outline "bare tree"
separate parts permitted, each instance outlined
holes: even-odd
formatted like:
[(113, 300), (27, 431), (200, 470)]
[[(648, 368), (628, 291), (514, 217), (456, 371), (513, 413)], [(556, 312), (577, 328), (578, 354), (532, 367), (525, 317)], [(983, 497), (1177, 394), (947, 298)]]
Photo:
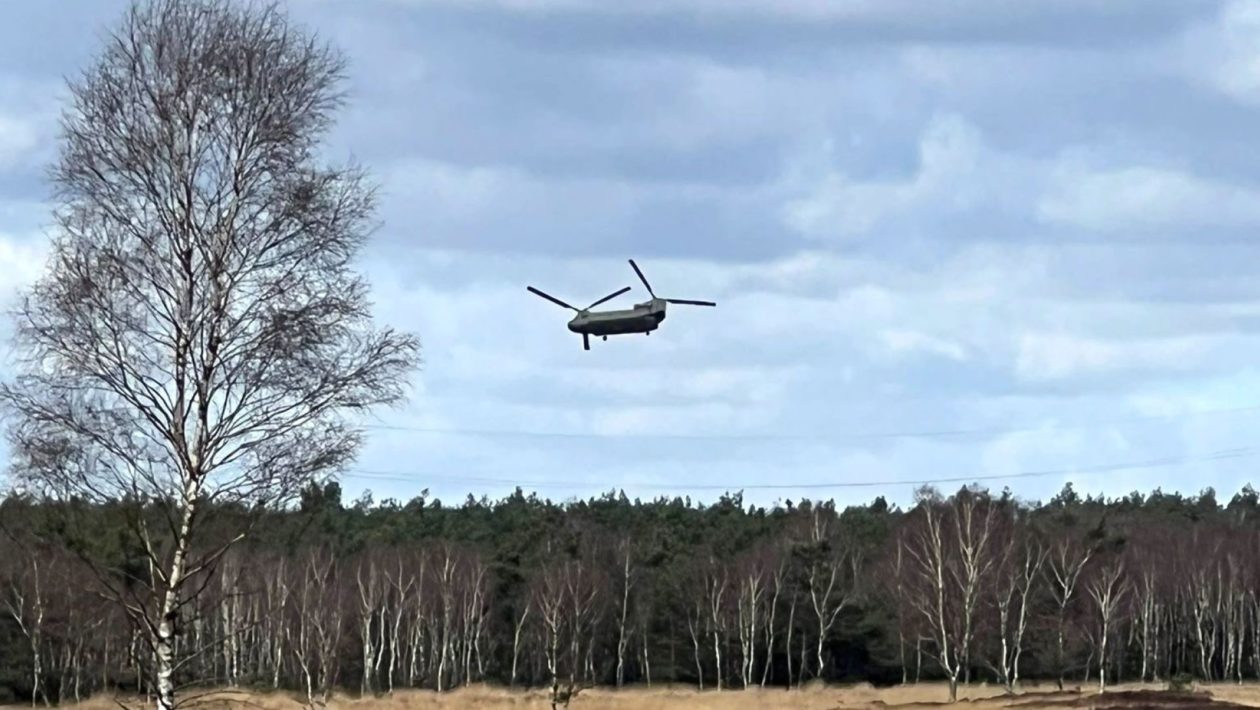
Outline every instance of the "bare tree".
[(956, 700), (959, 680), (969, 663), (969, 656), (975, 632), (975, 613), (983, 583), (996, 562), (992, 541), (994, 529), (994, 506), (985, 494), (964, 490), (947, 502), (942, 500), (934, 490), (925, 489), (918, 492), (919, 503), (902, 540), (908, 569), (906, 588), (909, 601), (921, 616), (935, 643), (938, 661), (948, 680), (950, 701)]
[(765, 638), (765, 660), (760, 684), (763, 689), (768, 681), (773, 659), (776, 628), (776, 613), (778, 606), (779, 598), (785, 587), (786, 561), (779, 556), (775, 561), (775, 566), (770, 578), (773, 585), (773, 591), (767, 603), (767, 621), (764, 628)]
[(41, 569), (39, 554), (28, 554), (15, 544), (7, 554), (21, 562), (20, 571), (9, 579), (3, 592), (4, 607), (15, 622), (18, 630), (27, 640), (31, 659), (31, 700), (33, 707), (41, 696), (46, 706), (50, 704), (46, 688), (42, 684), (44, 673), (42, 662), (45, 651), (43, 647), (43, 631), (47, 614), (46, 585), (47, 571)]
[(361, 681), (361, 693), (365, 695), (377, 690), (379, 685), (376, 675), (380, 659), (384, 651), (383, 644), (379, 642), (386, 622), (385, 597), (387, 592), (385, 582), (375, 556), (369, 553), (360, 559), (355, 574), (357, 594), (359, 602), (358, 617), (361, 642), (363, 669)]
[(326, 705), (331, 692), (337, 659), (337, 650), (341, 643), (343, 632), (342, 596), (338, 587), (339, 570), (335, 556), (323, 549), (312, 549), (306, 552), (303, 566), (295, 570), (297, 577), (292, 590), (286, 582), (284, 594), (295, 597), (291, 606), (294, 620), (284, 626), (288, 644), (299, 669), (308, 705)]
[(1093, 555), (1092, 547), (1070, 535), (1065, 535), (1053, 544), (1046, 566), (1049, 579), (1049, 585), (1057, 610), (1056, 649), (1055, 663), (1057, 674), (1056, 681), (1059, 689), (1063, 689), (1063, 680), (1066, 669), (1064, 664), (1067, 623), (1067, 613), (1077, 590), (1080, 576)]
[[(806, 559), (804, 573), (810, 607), (814, 613), (817, 633), (815, 651), (818, 677), (824, 677), (823, 651), (827, 638), (839, 615), (856, 598), (861, 556), (855, 545), (839, 529), (833, 511), (830, 507), (817, 506), (811, 511), (808, 544), (804, 551)], [(802, 663), (802, 674), (807, 670)]]
[(1129, 553), (1131, 561), (1129, 565), (1133, 572), (1133, 621), (1136, 640), (1141, 652), (1141, 662), (1139, 677), (1142, 681), (1153, 680), (1158, 681), (1159, 618), (1163, 609), (1160, 584), (1163, 561), (1161, 552), (1156, 545), (1148, 543), (1131, 546)]
[(727, 625), (727, 603), (726, 596), (730, 586), (730, 574), (726, 564), (711, 556), (701, 571), (705, 591), (706, 619), (711, 634), (714, 657), (716, 690), (721, 691), (723, 686), (723, 670), (722, 651)]
[(997, 663), (990, 664), (996, 671), (1008, 693), (1014, 693), (1019, 679), (1019, 665), (1022, 654), (1024, 637), (1029, 621), (1029, 598), (1048, 553), (1038, 540), (1031, 537), (1028, 531), (1013, 518), (1008, 521), (1013, 526), (1006, 530), (1006, 542), (1001, 548), (991, 591), (993, 604), (998, 616), (999, 655)]
[(745, 690), (753, 684), (757, 657), (756, 651), (759, 642), (758, 631), (764, 612), (764, 600), (768, 587), (766, 577), (770, 575), (769, 568), (770, 564), (764, 550), (759, 549), (745, 555), (736, 563), (736, 596), (737, 628), (740, 647), (740, 678)]
[(238, 504), (246, 511), (287, 501), (307, 482), (335, 471), (353, 458), (362, 434), (345, 415), (403, 399), (408, 374), (417, 362), (418, 344), (411, 336), (373, 328), (366, 282), (350, 268), (371, 227), (375, 195), (360, 170), (316, 165), (315, 150), (340, 103), (344, 63), (336, 51), (300, 33), (276, 8), (243, 7), (223, 0), (150, 0), (133, 6), (93, 67), (71, 85), (72, 103), (62, 119), (62, 151), (53, 171), (58, 206), (49, 269), (24, 297), (15, 315), (21, 375), (0, 390), (0, 401), (15, 417), (10, 431), (18, 483), (38, 493), (90, 501), (137, 500), (132, 528), (149, 562), (143, 593), (129, 598), (127, 608), (151, 647), (159, 709), (175, 706), (177, 621), (197, 591), (188, 583), (209, 569), (240, 533), (208, 546), (198, 543), (204, 513), (215, 505)]
[(620, 689), (624, 684), (626, 651), (629, 643), (632, 627), (627, 624), (628, 612), (631, 596), (631, 591), (635, 582), (632, 565), (633, 542), (628, 535), (618, 543), (616, 548), (620, 564), (620, 584), (621, 598), (618, 610), (618, 628), (616, 674), (616, 686)]
[(423, 580), (423, 558), (418, 562), (419, 574), (417, 578), (415, 569), (406, 569), (405, 557), (401, 551), (395, 550), (393, 564), (386, 572), (386, 577), (389, 584), (392, 609), (392, 619), (389, 626), (389, 660), (387, 682), (387, 692), (394, 692), (395, 676), (400, 670), (404, 652), (403, 620), (410, 605), (411, 597)]
[(1105, 692), (1108, 672), (1108, 643), (1112, 630), (1113, 618), (1120, 602), (1128, 590), (1123, 561), (1117, 560), (1103, 566), (1086, 584), (1087, 592), (1095, 604), (1099, 617), (1098, 655), (1099, 659), (1099, 692)]
[(515, 687), (518, 671), (518, 665), (522, 640), (522, 633), (529, 616), (535, 605), (533, 597), (526, 597), (523, 601), (519, 614), (514, 625), (514, 631), (512, 645), (512, 657), (509, 687)]
[(543, 626), (543, 650), (551, 686), (554, 691), (560, 685), (562, 637), (567, 625), (566, 600), (562, 563), (547, 560), (537, 572), (531, 586), (532, 599), (531, 604), (538, 608)]

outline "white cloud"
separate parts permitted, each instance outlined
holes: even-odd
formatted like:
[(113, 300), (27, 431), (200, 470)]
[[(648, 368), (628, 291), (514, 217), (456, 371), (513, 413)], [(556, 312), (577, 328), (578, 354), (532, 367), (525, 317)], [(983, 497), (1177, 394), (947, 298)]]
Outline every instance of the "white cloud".
[(809, 182), (802, 196), (787, 202), (783, 215), (786, 224), (808, 237), (819, 240), (852, 239), (866, 235), (887, 220), (917, 212), (963, 212), (975, 208), (991, 197), (990, 190), (1002, 188), (997, 171), (1003, 171), (1002, 159), (985, 149), (978, 131), (964, 119), (955, 115), (938, 115), (927, 126), (919, 142), (919, 164), (916, 173), (904, 180), (858, 181), (826, 167), (820, 176), (797, 178)]
[(1196, 26), (1186, 33), (1180, 46), (1181, 74), (1192, 81), (1206, 84), (1238, 101), (1252, 105), (1260, 103), (1260, 6), (1249, 0), (1234, 0), (1223, 5), (1217, 16)]
[(605, 214), (629, 211), (628, 186), (601, 180), (576, 180), (552, 182), (514, 168), (461, 166), (432, 160), (414, 159), (396, 163), (385, 172), (386, 196), (405, 200), (415, 209), (429, 209), (444, 223), (456, 225), (473, 225), (492, 220), (491, 214), (502, 220), (539, 219), (545, 215), (579, 221), (587, 211), (602, 210)]
[(750, 14), (758, 16), (766, 15), (807, 19), (852, 18), (900, 15), (896, 10), (886, 10), (898, 0), (853, 0), (839, 4), (822, 0), (799, 0), (786, 4), (770, 0), (642, 0), (632, 3), (608, 3), (597, 0), (391, 0), (398, 4), (415, 6), (436, 5), (478, 6), (520, 12), (544, 13), (558, 11), (583, 12), (622, 15), (644, 15), (694, 13), (745, 16)]
[(748, 407), (717, 402), (672, 406), (665, 405), (621, 407), (615, 410), (594, 412), (590, 424), (597, 433), (605, 435), (647, 434), (675, 433), (680, 434), (706, 435), (713, 434), (725, 435), (732, 432), (753, 431), (767, 423), (767, 412)]
[(31, 284), (44, 270), (47, 250), (44, 241), (35, 239), (21, 240), (0, 233), (0, 299), (7, 299), (18, 289)]
[(823, 113), (823, 105), (809, 98), (827, 90), (827, 79), (807, 72), (786, 72), (759, 66), (733, 65), (702, 57), (658, 56), (647, 62), (642, 56), (616, 54), (591, 60), (598, 80), (630, 96), (650, 90), (654, 110), (631, 120), (619, 117), (604, 118), (598, 126), (562, 126), (568, 140), (581, 140), (585, 149), (606, 151), (622, 146), (647, 146), (667, 152), (693, 151), (702, 146), (754, 145), (759, 141), (800, 130)]
[(384, 210), (396, 224), (407, 224), (413, 235), (409, 240), (421, 244), (437, 235), (444, 245), (473, 244), (483, 248), (490, 246), (518, 252), (590, 252), (590, 245), (621, 236), (655, 204), (709, 205), (718, 210), (748, 210), (740, 197), (758, 200), (759, 188), (640, 182), (629, 179), (579, 176), (558, 177), (507, 166), (467, 166), (416, 157), (398, 162), (382, 172)]
[(1240, 417), (1250, 419), (1260, 418), (1260, 410), (1238, 411), (1260, 405), (1260, 372), (1251, 367), (1225, 376), (1212, 376), (1176, 385), (1165, 385), (1156, 389), (1144, 388), (1134, 392), (1128, 399), (1129, 405), (1141, 415), (1153, 417), (1174, 417), (1214, 411), (1219, 413), (1201, 414), (1203, 421), (1219, 425), (1221, 421)]
[(1041, 200), (1037, 208), (1039, 217), (1049, 222), (1110, 233), (1134, 230), (1252, 226), (1260, 225), (1260, 190), (1248, 189), (1172, 170), (1152, 167), (1133, 167), (1096, 170), (1077, 165), (1063, 165), (1057, 170), (1050, 190)]
[[(1255, 6), (1236, 4), (1207, 27), (1182, 75), (1169, 77), (1169, 46), (1144, 41), (1178, 21), (1149, 3), (916, 1), (647, 0), (400, 0), (391, 8), (341, 0), (314, 27), (347, 44), (356, 97), (342, 147), (381, 166), (387, 225), (368, 265), (380, 321), (418, 332), (426, 350), (415, 401), (404, 412), (382, 412), (385, 423), (454, 429), (693, 434), (885, 432), (1047, 424), (1021, 436), (799, 445), (631, 445), (587, 440), (372, 433), (363, 467), (445, 474), (459, 497), (475, 485), (455, 476), (702, 484), (793, 480), (866, 481), (1059, 468), (1144, 457), (1146, 448), (1223, 447), (1249, 436), (1243, 426), (1169, 432), (1153, 424), (1127, 424), (1122, 431), (1059, 431), (1053, 424), (1151, 411), (1181, 412), (1185, 401), (1260, 399), (1254, 378), (1238, 374), (1259, 357), (1255, 308), (1230, 311), (1201, 302), (1259, 297), (1245, 272), (1251, 251), (1161, 243), (1159, 250), (1126, 251), (1115, 242), (1126, 231), (1252, 226), (1260, 219), (1245, 152), (1226, 144), (1253, 122), (1260, 93)], [(719, 308), (671, 310), (669, 321), (651, 338), (615, 338), (586, 353), (564, 324), (571, 314), (524, 292), (529, 283), (581, 306), (624, 284), (643, 294), (624, 260), (633, 255), (662, 295), (718, 300)], [(43, 86), (20, 96), (0, 81), (0, 165), (29, 162), (54, 120), (30, 120), (49, 101)], [(0, 240), (0, 292), (30, 281), (43, 261), (23, 241)], [(24, 233), (34, 224), (0, 210), (0, 232)], [(1159, 16), (1129, 32), (1107, 32), (1141, 11)], [(52, 74), (71, 74), (70, 53), (47, 52)], [(1053, 240), (1064, 226), (1091, 233), (1089, 245)], [(1242, 102), (1223, 111), (1202, 84)], [(26, 58), (14, 53), (0, 73), (26, 73)], [(1059, 482), (1039, 479), (1012, 483), (1022, 493)], [(1225, 174), (1220, 150), (1242, 153)], [(1223, 277), (1214, 266), (1230, 260), (1237, 273)]]
[(590, 367), (566, 368), (547, 373), (562, 387), (581, 388), (592, 393), (606, 393), (632, 402), (655, 401), (680, 404), (721, 400), (741, 403), (747, 406), (775, 406), (787, 387), (805, 375), (805, 369), (788, 365), (777, 366), (705, 367), (696, 370), (641, 363), (631, 368)]
[(964, 348), (957, 343), (941, 338), (916, 331), (900, 330), (886, 330), (880, 333), (880, 337), (886, 347), (895, 354), (905, 354), (923, 352), (957, 361), (963, 361), (967, 359), (967, 354)]
[[(843, 23), (901, 30), (910, 35), (919, 35), (924, 27), (932, 27), (946, 36), (982, 32), (987, 36), (1001, 36), (1003, 29), (1011, 30), (1024, 25), (1060, 23), (1065, 6), (1083, 17), (1084, 21), (1119, 22), (1153, 12), (1143, 3), (1114, 2), (1102, 5), (1088, 0), (1024, 0), (1018, 3), (1005, 3), (992, 0), (942, 0), (927, 4), (914, 0), (794, 0), (788, 3), (777, 0), (640, 0), (630, 3), (612, 3), (599, 0), (387, 0), (394, 4), (416, 8), (450, 6), (497, 10), (527, 14), (569, 13), (620, 16), (686, 16), (807, 22)], [(310, 2), (325, 2), (329, 0), (306, 0)]]
[(1024, 380), (1056, 380), (1136, 369), (1150, 369), (1170, 371), (1189, 369), (1200, 365), (1203, 357), (1212, 351), (1213, 342), (1209, 338), (1193, 336), (1148, 340), (1123, 341), (1084, 337), (1065, 333), (1026, 332), (1018, 338), (1015, 371)]
[(980, 459), (980, 469), (984, 475), (1007, 475), (1040, 469), (1048, 460), (1075, 462), (1085, 450), (1085, 436), (1078, 430), (1066, 430), (1058, 427), (1051, 421), (1037, 428), (1002, 435), (983, 447)]
[[(682, 471), (694, 482), (756, 481), (772, 469), (793, 480), (860, 480), (963, 475), (988, 473), (1067, 468), (1150, 458), (1178, 450), (1180, 438), (1143, 439), (1153, 428), (1140, 422), (1119, 429), (1103, 428), (1083, 439), (1077, 422), (1150, 410), (1124, 396), (1128, 389), (1058, 406), (1052, 422), (1046, 397), (1009, 398), (1001, 408), (961, 408), (957, 417), (941, 415), (966, 401), (986, 402), (985, 393), (951, 395), (945, 404), (881, 399), (887, 421), (852, 419), (884, 383), (870, 380), (873, 368), (890, 367), (894, 379), (917, 377), (911, 353), (926, 353), (960, 362), (1004, 366), (1021, 382), (1058, 384), (1098, 376), (1139, 386), (1147, 375), (1220, 366), (1221, 339), (1191, 336), (1154, 339), (1109, 331), (1090, 303), (1059, 302), (1051, 311), (1022, 304), (1058, 283), (1059, 275), (1018, 248), (993, 246), (964, 252), (928, 270), (872, 266), (822, 253), (757, 265), (655, 260), (644, 264), (657, 286), (715, 299), (722, 305), (669, 325), (659, 338), (617, 339), (586, 354), (562, 327), (567, 314), (523, 292), (527, 279), (566, 296), (601, 284), (627, 268), (620, 259), (516, 260), (507, 257), (418, 251), (373, 275), (392, 323), (417, 327), (432, 357), (424, 375), (430, 387), (417, 416), (441, 415), (442, 427), (626, 434), (717, 434), (896, 430), (1046, 424), (990, 447), (975, 440), (894, 444), (874, 455), (839, 447), (805, 446), (787, 456), (783, 447), (750, 444), (740, 451), (749, 458), (737, 467), (712, 444), (653, 445), (634, 456), (607, 461), (607, 442), (592, 440), (529, 441), (426, 436), (422, 456), (462, 470), (527, 478), (600, 460), (598, 481), (623, 480), (642, 492)], [(1049, 496), (1068, 478), (1076, 478), (1080, 491), (1126, 492), (1131, 478), (1089, 476), (1012, 481), (1017, 492)], [(407, 469), (419, 441), (402, 433), (370, 446), (364, 467)], [(904, 395), (932, 398), (938, 383), (912, 380)], [(830, 292), (798, 293), (795, 283), (841, 281)], [(834, 401), (824, 413), (798, 399), (803, 391)], [(1124, 317), (1159, 321), (1163, 310), (1150, 304)], [(823, 465), (840, 451), (855, 468)], [(1225, 448), (1237, 431), (1211, 438), (1215, 448)], [(437, 274), (458, 284), (433, 287)], [(1169, 391), (1152, 383), (1149, 394)], [(1155, 472), (1175, 478), (1179, 469)]]
[(38, 132), (30, 121), (10, 115), (0, 113), (0, 169), (10, 167), (19, 163), (38, 147), (40, 143)]

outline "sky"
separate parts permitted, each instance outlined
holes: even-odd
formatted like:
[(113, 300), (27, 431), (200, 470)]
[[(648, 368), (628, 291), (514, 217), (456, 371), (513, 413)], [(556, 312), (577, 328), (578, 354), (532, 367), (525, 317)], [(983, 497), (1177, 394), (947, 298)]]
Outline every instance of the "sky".
[[(501, 497), (517, 486), (555, 500), (622, 489), (633, 498), (684, 495), (709, 503), (728, 488), (759, 504), (813, 497), (859, 504), (879, 495), (904, 506), (918, 481), (939, 480), (946, 490), (970, 480), (1032, 500), (1048, 500), (1070, 480), (1081, 493), (1215, 489), (1223, 500), (1254, 479), (1260, 384), (1260, 3), (1198, 0), (850, 0), (642, 0), (288, 0), (291, 16), (344, 51), (350, 61), (350, 102), (328, 139), (329, 158), (361, 162), (381, 187), (380, 227), (363, 257), (379, 320), (419, 335), (425, 358), (406, 407), (379, 412), (361, 455), (342, 480), (347, 499), (369, 488), (377, 499)], [(119, 0), (8, 3), (0, 30), (0, 301), (8, 301), (41, 270), (50, 219), (44, 170), (57, 150), (56, 116), (66, 98), (63, 79), (91, 63), (101, 35), (126, 8)], [(564, 326), (571, 313), (527, 293), (528, 284), (581, 306), (626, 285), (636, 289), (609, 305), (627, 306), (645, 297), (626, 259), (635, 258), (661, 296), (718, 301), (718, 308), (673, 307), (658, 333), (594, 341), (590, 353)]]

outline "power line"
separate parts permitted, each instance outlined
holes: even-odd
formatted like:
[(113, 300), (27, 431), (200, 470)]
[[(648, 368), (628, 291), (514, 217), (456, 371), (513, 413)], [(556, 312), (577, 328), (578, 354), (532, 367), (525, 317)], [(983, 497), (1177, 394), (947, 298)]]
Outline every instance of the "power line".
[[(975, 476), (957, 476), (937, 478), (809, 483), (749, 484), (655, 484), (649, 483), (622, 485), (617, 487), (626, 488), (636, 485), (641, 488), (659, 490), (726, 490), (763, 490), (830, 489), (930, 485), (1035, 478), (1052, 476), (1089, 475), (1175, 466), (1184, 464), (1250, 457), (1260, 454), (1260, 447), (1239, 447), (1220, 450), (1200, 457), (1184, 456), (1166, 457), (1144, 461), (1058, 469), (1025, 471), (1016, 473)], [(597, 485), (589, 481), (527, 481), (477, 476), (461, 476), (352, 469), (342, 475), (347, 478), (418, 483), (437, 480), (492, 485), (504, 485), (539, 488), (557, 487), (570, 488), (587, 488)]]
[[(724, 441), (739, 440), (762, 441), (866, 441), (896, 439), (923, 439), (1012, 434), (1042, 431), (1044, 427), (1038, 426), (927, 430), (892, 432), (818, 434), (729, 434), (643, 433), (558, 432), (552, 431), (430, 427), (376, 424), (366, 424), (362, 427), (369, 430), (480, 437), (553, 439), (700, 440)], [(1055, 425), (1050, 428), (1060, 431), (1095, 428), (1124, 423), (1178, 419), (1203, 416), (1260, 412), (1260, 404), (1239, 407), (1198, 410), (1173, 414), (1140, 416), (1067, 425)]]

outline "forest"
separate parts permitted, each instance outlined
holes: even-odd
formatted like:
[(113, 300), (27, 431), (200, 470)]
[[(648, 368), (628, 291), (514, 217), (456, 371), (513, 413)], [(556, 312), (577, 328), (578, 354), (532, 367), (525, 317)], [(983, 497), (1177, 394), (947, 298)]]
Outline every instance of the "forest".
[[(1249, 485), (1223, 505), (1210, 489), (1194, 497), (1156, 492), (1111, 499), (1079, 496), (1070, 484), (1045, 504), (969, 486), (949, 495), (924, 487), (906, 511), (883, 501), (840, 509), (833, 502), (787, 501), (768, 507), (749, 505), (736, 493), (704, 506), (687, 499), (632, 500), (620, 492), (560, 504), (518, 491), (500, 501), (470, 498), (456, 506), (428, 498), (374, 501), (370, 493), (345, 503), (338, 483), (312, 485), (287, 509), (220, 508), (198, 544), (219, 551), (193, 573), (176, 629), (179, 684), (292, 690), (316, 702), (335, 690), (375, 695), (403, 688), (449, 689), (481, 681), (509, 687), (684, 684), (707, 690), (798, 686), (811, 681), (893, 683), (945, 680), (951, 688), (980, 680), (1014, 689), (1022, 679), (1074, 684), (1188, 678), (1230, 682), (1260, 677), (1260, 496)], [(125, 614), (129, 583), (150, 572), (128, 529), (162, 519), (149, 505), (122, 500), (106, 505), (8, 495), (0, 507), (0, 701), (68, 702), (96, 693), (145, 691), (151, 676), (143, 634)], [(229, 546), (242, 528), (249, 536)]]

